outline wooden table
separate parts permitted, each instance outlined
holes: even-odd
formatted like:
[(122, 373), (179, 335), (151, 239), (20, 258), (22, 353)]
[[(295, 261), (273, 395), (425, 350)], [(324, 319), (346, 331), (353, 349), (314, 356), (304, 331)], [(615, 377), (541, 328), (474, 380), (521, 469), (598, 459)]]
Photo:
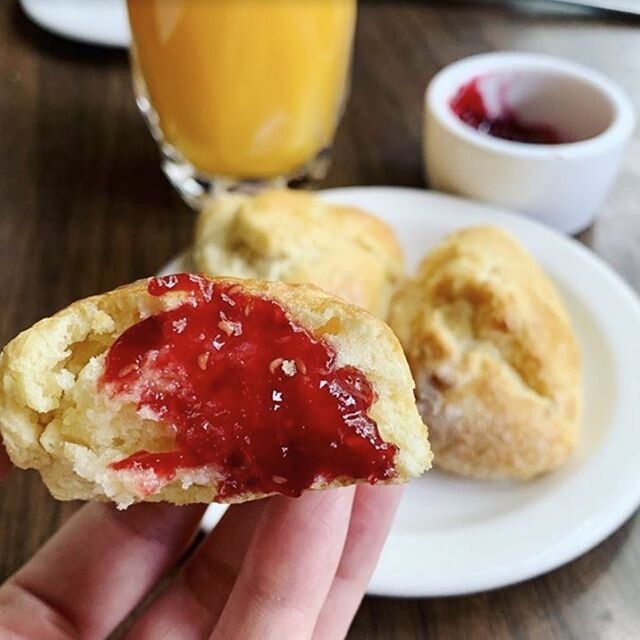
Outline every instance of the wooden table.
[[(189, 243), (193, 218), (160, 173), (156, 149), (133, 102), (125, 53), (72, 44), (41, 32), (24, 18), (15, 4), (6, 0), (0, 6), (0, 343), (6, 342), (22, 329), (73, 300), (150, 274)], [(423, 186), (420, 145), (422, 92), (428, 80), (442, 65), (471, 54), (500, 49), (538, 51), (565, 56), (594, 67), (623, 85), (640, 109), (640, 22), (616, 16), (540, 6), (540, 11), (510, 9), (474, 3), (387, 2), (365, 4), (361, 6), (355, 62), (353, 92), (336, 144), (335, 164), (324, 186), (372, 184)], [(428, 600), (365, 599), (349, 637), (355, 640), (392, 638), (467, 639), (519, 639), (632, 640), (640, 637), (640, 520), (636, 517), (594, 551), (549, 575), (507, 589), (471, 597)], [(0, 489), (0, 577), (5, 578), (25, 562), (78, 505), (55, 503), (34, 473), (15, 473)], [(582, 237), (635, 287), (640, 289), (640, 136), (636, 136), (616, 187), (593, 228)]]

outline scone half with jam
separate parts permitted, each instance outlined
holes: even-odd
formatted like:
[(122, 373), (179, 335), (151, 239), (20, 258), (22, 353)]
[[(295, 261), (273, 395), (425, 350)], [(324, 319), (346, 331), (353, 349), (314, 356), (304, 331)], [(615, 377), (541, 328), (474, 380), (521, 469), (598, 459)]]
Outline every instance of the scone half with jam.
[(180, 274), (136, 282), (108, 293), (81, 300), (23, 332), (5, 347), (0, 358), (0, 430), (9, 456), (18, 467), (38, 469), (53, 495), (59, 499), (113, 500), (122, 508), (139, 501), (202, 502), (240, 502), (278, 493), (295, 497), (304, 491), (360, 483), (398, 483), (419, 475), (430, 466), (431, 455), (425, 426), (416, 410), (411, 373), (397, 338), (385, 324), (362, 309), (346, 303), (312, 286)]

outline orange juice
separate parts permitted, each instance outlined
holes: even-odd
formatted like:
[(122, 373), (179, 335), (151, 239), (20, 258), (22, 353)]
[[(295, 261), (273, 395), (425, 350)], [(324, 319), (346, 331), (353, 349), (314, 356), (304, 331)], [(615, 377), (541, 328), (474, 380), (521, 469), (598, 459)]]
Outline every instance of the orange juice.
[(137, 62), (163, 138), (201, 173), (239, 178), (268, 178), (287, 174), (300, 167), (331, 143), (339, 117), (347, 83), (356, 11), (356, 0), (127, 0)]

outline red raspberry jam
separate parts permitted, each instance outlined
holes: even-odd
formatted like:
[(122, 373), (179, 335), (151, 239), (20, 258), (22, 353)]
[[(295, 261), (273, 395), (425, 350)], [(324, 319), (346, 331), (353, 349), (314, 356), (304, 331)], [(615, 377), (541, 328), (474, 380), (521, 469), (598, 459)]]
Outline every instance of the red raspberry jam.
[(101, 383), (107, 394), (136, 398), (138, 410), (166, 424), (175, 434), (175, 450), (162, 452), (140, 451), (112, 465), (115, 470), (151, 470), (165, 482), (174, 478), (177, 469), (209, 467), (225, 476), (218, 495), (227, 498), (249, 492), (274, 492), (297, 497), (317, 480), (329, 482), (342, 476), (375, 482), (393, 477), (396, 447), (381, 440), (376, 424), (367, 414), (376, 396), (364, 373), (351, 366), (337, 367), (335, 350), (289, 319), (279, 303), (244, 293), (240, 285), (210, 282), (205, 277), (182, 274), (149, 280), (148, 293), (159, 297), (171, 291), (185, 291), (190, 294), (179, 307), (149, 317), (126, 330), (109, 349)]
[(460, 88), (458, 92), (450, 103), (451, 108), (461, 121), (479, 131), (494, 137), (512, 141), (533, 144), (561, 144), (563, 141), (559, 133), (551, 125), (525, 123), (506, 105), (502, 105), (502, 113), (497, 117), (491, 117), (488, 112), (479, 85), (481, 78), (476, 78)]

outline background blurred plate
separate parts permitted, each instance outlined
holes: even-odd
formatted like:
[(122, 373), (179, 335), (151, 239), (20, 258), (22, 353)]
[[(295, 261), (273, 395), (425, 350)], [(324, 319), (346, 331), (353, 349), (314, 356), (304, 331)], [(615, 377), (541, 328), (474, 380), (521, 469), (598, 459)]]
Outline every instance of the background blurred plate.
[[(331, 201), (359, 206), (379, 216), (393, 227), (405, 249), (408, 269), (413, 270), (423, 255), (448, 233), (461, 227), (486, 223), (500, 225), (515, 234), (554, 279), (569, 312), (583, 352), (585, 400), (581, 442), (570, 462), (561, 470), (529, 483), (472, 481), (432, 470), (408, 487), (394, 525), (369, 588), (369, 594), (420, 597), (465, 594), (504, 586), (544, 573), (582, 555), (618, 528), (640, 504), (640, 397), (637, 372), (640, 360), (640, 303), (630, 288), (592, 252), (573, 240), (518, 215), (433, 192), (397, 188), (357, 187), (323, 191), (322, 196)], [(161, 273), (177, 272), (191, 268), (184, 255), (166, 266)], [(213, 526), (225, 509), (215, 504), (207, 512), (206, 525)]]
[(24, 12), (39, 26), (57, 35), (85, 43), (106, 46), (127, 48), (130, 42), (130, 34), (126, 10), (125, 0), (19, 0)]

